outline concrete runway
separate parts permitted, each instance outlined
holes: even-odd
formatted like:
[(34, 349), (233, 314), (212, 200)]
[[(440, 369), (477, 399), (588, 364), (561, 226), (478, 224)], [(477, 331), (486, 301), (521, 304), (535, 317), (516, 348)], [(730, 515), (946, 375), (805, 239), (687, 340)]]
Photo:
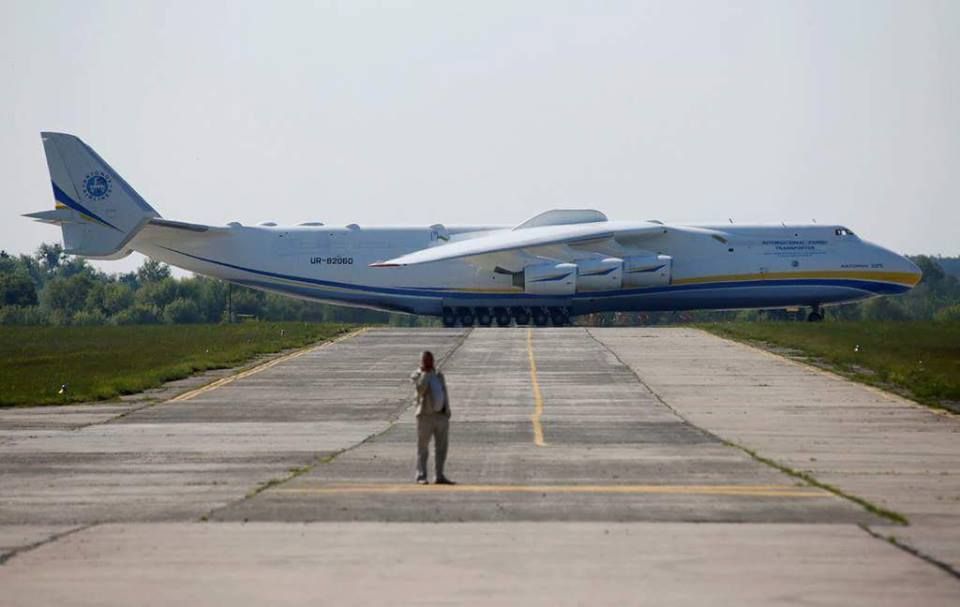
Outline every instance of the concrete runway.
[[(0, 411), (0, 605), (316, 602), (367, 603), (666, 603), (959, 604), (960, 588), (960, 419), (770, 354), (690, 329), (570, 329), (377, 329), (287, 357), (166, 402)], [(453, 401), (452, 442), (447, 472), (458, 486), (413, 485), (414, 424), (407, 377), (424, 348), (441, 357)], [(908, 518), (906, 527), (865, 508), (866, 502)], [(809, 475), (824, 485), (810, 484), (772, 464)]]

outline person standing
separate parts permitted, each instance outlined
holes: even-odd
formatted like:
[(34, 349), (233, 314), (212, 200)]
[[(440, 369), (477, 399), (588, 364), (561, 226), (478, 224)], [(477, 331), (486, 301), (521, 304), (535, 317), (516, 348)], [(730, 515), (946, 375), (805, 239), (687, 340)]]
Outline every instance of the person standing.
[(429, 455), (429, 445), (432, 437), (435, 444), (435, 456), (436, 484), (455, 484), (444, 476), (444, 469), (448, 448), (450, 410), (448, 393), (443, 373), (435, 368), (433, 355), (429, 350), (421, 353), (420, 367), (410, 375), (416, 389), (417, 456), (416, 483), (427, 484), (427, 466)]

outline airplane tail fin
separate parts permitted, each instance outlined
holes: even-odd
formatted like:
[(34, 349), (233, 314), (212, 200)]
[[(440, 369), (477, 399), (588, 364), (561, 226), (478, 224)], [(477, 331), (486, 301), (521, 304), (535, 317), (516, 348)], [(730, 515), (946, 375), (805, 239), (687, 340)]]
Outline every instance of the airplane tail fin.
[(132, 252), (126, 245), (149, 220), (160, 216), (142, 197), (91, 148), (78, 138), (68, 134), (44, 132), (42, 137), (54, 195), (55, 209), (25, 215), (40, 221), (61, 225), (65, 252), (71, 254), (100, 259), (118, 259)]

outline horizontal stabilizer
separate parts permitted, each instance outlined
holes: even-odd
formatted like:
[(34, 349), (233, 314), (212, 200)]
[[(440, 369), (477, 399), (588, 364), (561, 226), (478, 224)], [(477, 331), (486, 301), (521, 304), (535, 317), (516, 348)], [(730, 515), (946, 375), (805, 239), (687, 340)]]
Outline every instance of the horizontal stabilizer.
[(31, 218), (41, 222), (53, 224), (62, 224), (76, 221), (74, 212), (68, 208), (56, 208), (56, 209), (25, 214), (22, 216)]

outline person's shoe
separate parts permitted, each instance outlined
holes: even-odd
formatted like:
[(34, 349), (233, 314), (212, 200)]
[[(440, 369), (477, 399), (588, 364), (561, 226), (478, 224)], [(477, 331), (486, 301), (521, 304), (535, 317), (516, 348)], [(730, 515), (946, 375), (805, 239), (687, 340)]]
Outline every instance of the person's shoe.
[(416, 483), (422, 485), (427, 485), (428, 481), (426, 477), (417, 477), (416, 479)]
[(444, 476), (440, 476), (435, 480), (435, 484), (442, 485), (454, 485), (457, 484), (453, 481), (449, 479)]

